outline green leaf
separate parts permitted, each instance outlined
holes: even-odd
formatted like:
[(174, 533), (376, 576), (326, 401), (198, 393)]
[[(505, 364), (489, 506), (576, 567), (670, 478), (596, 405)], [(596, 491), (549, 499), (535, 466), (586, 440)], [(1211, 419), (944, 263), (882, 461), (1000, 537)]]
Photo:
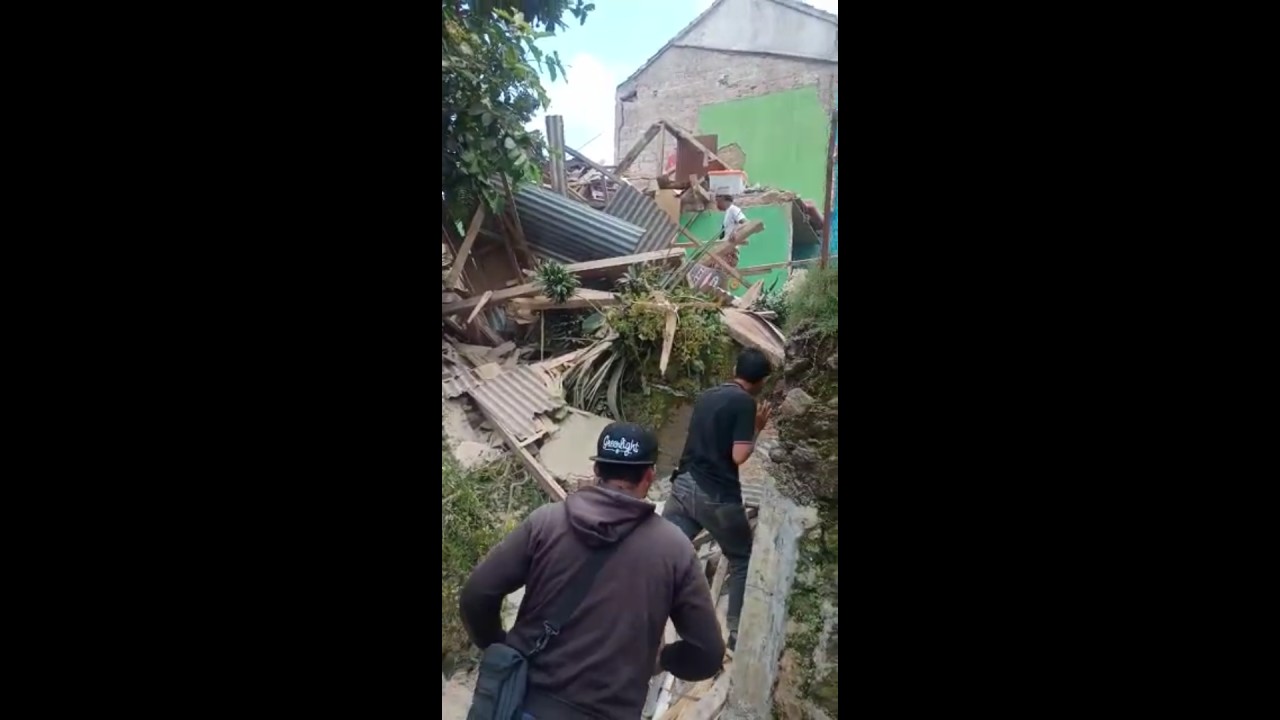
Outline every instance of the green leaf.
[(513, 150), (517, 147), (516, 143), (513, 138), (509, 137), (504, 138), (504, 147), (509, 150)]

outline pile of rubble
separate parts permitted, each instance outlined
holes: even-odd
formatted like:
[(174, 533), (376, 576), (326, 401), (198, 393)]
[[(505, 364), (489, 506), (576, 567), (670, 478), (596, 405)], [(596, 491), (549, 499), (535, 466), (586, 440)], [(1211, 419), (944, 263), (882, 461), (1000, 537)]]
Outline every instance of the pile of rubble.
[[(738, 343), (759, 348), (778, 364), (782, 363), (786, 339), (772, 322), (772, 314), (751, 309), (763, 292), (763, 281), (750, 286), (737, 270), (737, 250), (764, 228), (762, 222), (749, 223), (724, 242), (705, 242), (694, 237), (651, 198), (641, 194), (617, 176), (644, 149), (641, 142), (611, 172), (565, 147), (576, 160), (553, 162), (547, 170), (551, 187), (497, 185), (507, 200), (498, 214), (483, 205), (476, 208), (465, 227), (447, 216), (442, 223), (442, 385), (445, 398), (454, 403), (454, 436), (464, 462), (510, 452), (522, 462), (553, 499), (561, 499), (591, 472), (560, 447), (585, 446), (607, 419), (566, 406), (563, 379), (606, 349), (610, 340), (602, 332), (592, 345), (559, 357), (545, 358), (545, 321), (548, 313), (594, 312), (625, 301), (613, 290), (625, 273), (652, 268), (663, 278), (662, 288), (640, 303), (666, 316), (662, 345), (662, 372), (666, 369), (678, 323), (679, 308), (692, 301), (671, 302), (666, 297), (682, 284), (700, 292), (705, 299), (696, 303), (719, 308), (728, 334)], [(688, 182), (705, 196), (706, 173), (722, 162), (686, 131), (661, 121), (646, 136), (649, 140), (665, 128), (698, 156)], [(579, 281), (569, 297), (549, 298), (536, 279), (540, 265), (554, 260)], [(586, 207), (569, 196), (584, 200), (583, 187), (591, 199), (605, 201), (605, 208)], [(738, 298), (731, 292), (738, 287), (749, 288)], [(465, 409), (458, 401), (465, 396), (472, 404)]]

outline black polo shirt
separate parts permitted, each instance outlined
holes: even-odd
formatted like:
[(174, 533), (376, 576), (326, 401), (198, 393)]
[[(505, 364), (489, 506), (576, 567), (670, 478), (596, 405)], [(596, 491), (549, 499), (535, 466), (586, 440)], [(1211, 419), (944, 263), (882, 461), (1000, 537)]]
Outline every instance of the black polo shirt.
[(695, 402), (680, 467), (682, 471), (691, 473), (697, 483), (708, 493), (730, 499), (742, 499), (738, 466), (733, 462), (732, 451), (736, 443), (754, 443), (755, 431), (756, 404), (753, 397), (737, 383), (726, 383), (701, 393)]

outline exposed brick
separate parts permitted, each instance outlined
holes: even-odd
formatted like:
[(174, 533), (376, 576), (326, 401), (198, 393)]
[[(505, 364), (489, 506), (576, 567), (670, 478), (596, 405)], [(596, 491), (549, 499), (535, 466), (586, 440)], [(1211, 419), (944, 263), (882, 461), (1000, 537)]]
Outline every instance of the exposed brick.
[[(615, 103), (615, 153), (618, 158), (626, 153), (653, 123), (660, 119), (667, 119), (691, 131), (696, 131), (698, 108), (703, 105), (756, 96), (808, 86), (817, 86), (824, 105), (829, 109), (832, 103), (835, 67), (830, 64), (778, 57), (745, 55), (693, 48), (672, 46), (638, 76), (618, 88)], [(624, 174), (631, 178), (645, 178), (650, 186), (658, 173), (661, 163), (662, 142), (656, 138)], [(633, 91), (637, 94), (634, 100), (624, 102), (619, 99)], [(674, 141), (668, 137), (666, 148), (668, 152), (674, 148)]]

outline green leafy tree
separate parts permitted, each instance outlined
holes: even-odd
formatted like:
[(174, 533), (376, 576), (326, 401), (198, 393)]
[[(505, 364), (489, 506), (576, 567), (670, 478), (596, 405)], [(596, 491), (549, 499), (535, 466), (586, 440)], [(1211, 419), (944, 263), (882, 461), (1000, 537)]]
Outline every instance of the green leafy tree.
[(539, 181), (544, 148), (541, 132), (527, 133), (525, 126), (540, 108), (547, 108), (549, 101), (538, 75), (544, 69), (553, 81), (566, 73), (557, 53), (545, 54), (536, 46), (536, 41), (566, 27), (562, 19), (567, 13), (582, 23), (595, 6), (582, 0), (442, 0), (442, 191), (458, 217), (466, 216), (482, 197), (495, 211), (503, 207), (503, 192), (490, 181), (503, 176), (513, 184), (523, 181)]

